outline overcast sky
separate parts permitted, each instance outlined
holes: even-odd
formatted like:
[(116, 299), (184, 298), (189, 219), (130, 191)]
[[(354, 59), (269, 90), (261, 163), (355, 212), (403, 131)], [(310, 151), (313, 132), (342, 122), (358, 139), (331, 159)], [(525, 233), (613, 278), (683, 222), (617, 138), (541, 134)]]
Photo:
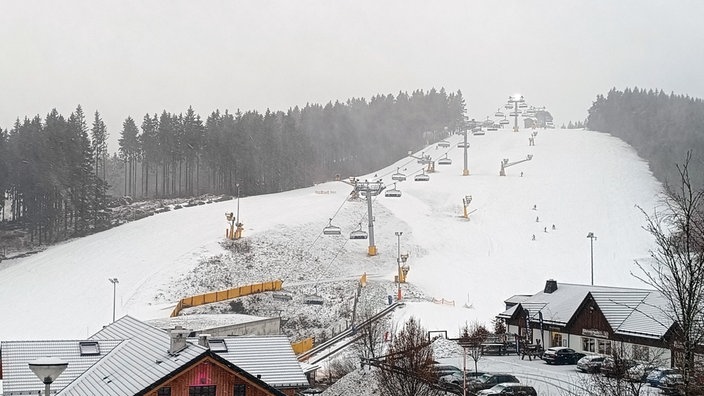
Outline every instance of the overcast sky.
[(98, 109), (109, 129), (111, 152), (116, 151), (123, 120), (130, 115), (140, 124), (145, 113), (184, 112), (190, 104), (204, 119), (213, 109), (282, 110), (309, 102), (323, 102), (436, 87), (463, 91), (471, 118), (483, 119), (502, 105), (509, 94), (522, 93), (529, 104), (548, 107), (558, 124), (584, 119), (596, 94), (635, 86), (704, 97), (703, 1), (607, 0), (397, 1), (364, 0), (344, 1), (94, 1), (0, 1), (0, 128), (11, 128), (16, 117), (46, 115), (53, 107), (66, 116), (80, 103), (89, 117)]

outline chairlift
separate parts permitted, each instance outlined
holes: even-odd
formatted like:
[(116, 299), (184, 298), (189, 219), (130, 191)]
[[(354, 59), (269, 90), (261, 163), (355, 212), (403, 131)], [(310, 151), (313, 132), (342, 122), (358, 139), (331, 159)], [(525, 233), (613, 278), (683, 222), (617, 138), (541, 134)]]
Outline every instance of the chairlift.
[(429, 175), (428, 175), (423, 172), (424, 173), (419, 174), (414, 177), (414, 181), (429, 181), (430, 178)]
[(292, 300), (293, 297), (291, 292), (285, 290), (281, 290), (277, 292), (275, 292), (271, 295), (274, 299), (284, 301), (288, 301)]
[(304, 304), (313, 305), (322, 305), (324, 304), (324, 300), (322, 296), (316, 295), (309, 295), (304, 298)]
[(397, 171), (397, 172), (392, 175), (392, 180), (399, 181), (405, 181), (406, 179), (406, 175)]
[(442, 140), (438, 142), (437, 146), (443, 148), (451, 147), (449, 142), (445, 140)]
[(470, 147), (470, 143), (469, 142), (465, 143), (466, 142), (462, 141), (457, 144), (458, 149), (459, 148), (468, 148)]
[(329, 225), (323, 228), (323, 234), (326, 235), (341, 235), (341, 228), (337, 226), (332, 225), (331, 220), (332, 222), (332, 218), (330, 218), (329, 223)]
[(447, 153), (445, 157), (438, 160), (438, 164), (441, 165), (450, 165), (452, 164), (452, 160), (449, 158), (447, 158)]
[(518, 107), (522, 109), (526, 108), (529, 106), (524, 102), (522, 102), (518, 104)]
[(354, 240), (365, 239), (369, 238), (367, 232), (362, 230), (361, 223), (359, 225), (359, 229), (352, 231), (349, 236), (349, 239)]
[(500, 123), (498, 124), (505, 125), (509, 124), (509, 120), (508, 120), (504, 118), (504, 119), (498, 122)]
[(385, 197), (401, 197), (401, 191), (397, 189), (395, 183), (393, 189), (387, 189), (385, 192)]
[(495, 117), (504, 117), (504, 113), (500, 111), (500, 109), (495, 113)]
[(506, 109), (513, 109), (514, 107), (512, 103), (508, 103), (503, 107)]

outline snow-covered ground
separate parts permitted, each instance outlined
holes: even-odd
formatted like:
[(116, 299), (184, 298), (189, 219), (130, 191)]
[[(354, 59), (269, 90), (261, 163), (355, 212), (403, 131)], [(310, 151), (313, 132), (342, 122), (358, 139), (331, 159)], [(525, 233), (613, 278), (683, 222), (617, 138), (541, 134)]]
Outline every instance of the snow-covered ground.
[[(367, 240), (350, 240), (344, 235), (366, 224), (366, 203), (346, 200), (352, 188), (341, 182), (329, 182), (291, 192), (241, 198), (240, 207), (249, 252), (232, 253), (239, 248), (221, 244), (227, 224), (224, 214), (237, 208), (234, 200), (163, 213), (56, 246), (29, 257), (0, 263), (1, 339), (82, 338), (95, 332), (112, 319), (113, 286), (107, 279), (117, 277), (117, 317), (128, 314), (140, 319), (167, 317), (178, 299), (191, 293), (281, 278), (285, 286), (343, 301), (354, 292), (354, 279), (367, 271), (378, 302), (394, 292), (393, 277), (396, 273), (397, 231), (402, 231), (401, 252), (410, 252), (408, 282), (415, 300), (396, 312), (395, 321), (414, 314), (428, 330), (447, 330), (452, 337), (466, 321), (487, 323), (504, 308), (503, 300), (514, 294), (536, 293), (550, 277), (560, 282), (588, 283), (590, 279), (590, 242), (586, 233), (594, 231), (594, 280), (599, 285), (642, 286), (630, 273), (636, 271), (634, 259), (646, 258), (653, 241), (641, 227), (645, 220), (636, 205), (650, 211), (656, 204), (661, 187), (632, 148), (608, 134), (578, 130), (540, 130), (532, 147), (527, 144), (530, 131), (512, 132), (502, 131), (469, 137), (469, 176), (462, 176), (463, 150), (456, 148), (461, 136), (450, 137), (451, 147), (444, 149), (431, 145), (424, 151), (436, 160), (446, 153), (454, 162), (448, 166), (437, 165), (428, 182), (412, 181), (422, 166), (409, 157), (376, 172), (388, 186), (398, 166), (410, 179), (397, 185), (404, 195), (400, 198), (378, 197), (374, 201), (377, 256), (367, 257)], [(343, 237), (321, 236), (321, 231), (330, 218), (343, 229)], [(525, 158), (530, 153), (534, 159), (506, 169), (507, 176), (499, 177), (500, 161), (506, 157), (511, 162)], [(472, 195), (470, 221), (462, 218), (462, 197)], [(312, 315), (335, 314), (324, 307), (309, 307)], [(453, 301), (455, 306), (433, 303), (431, 299)], [(374, 173), (360, 178), (373, 179)]]

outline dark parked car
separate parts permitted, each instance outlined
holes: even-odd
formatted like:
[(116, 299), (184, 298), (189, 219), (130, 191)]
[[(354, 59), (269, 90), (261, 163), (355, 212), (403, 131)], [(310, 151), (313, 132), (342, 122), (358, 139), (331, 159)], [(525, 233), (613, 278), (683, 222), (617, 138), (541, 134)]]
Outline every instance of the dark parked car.
[(487, 373), (480, 376), (474, 380), (467, 383), (467, 390), (471, 393), (475, 393), (475, 394), (481, 390), (492, 388), (494, 386), (503, 383), (509, 382), (514, 383), (518, 383), (519, 381), (515, 376), (508, 374), (495, 374)]
[(661, 378), (657, 385), (661, 390), (662, 393), (668, 395), (679, 395), (683, 394), (684, 381), (682, 374), (676, 373), (672, 373), (666, 375)]
[(565, 347), (551, 347), (544, 351), (542, 357), (544, 361), (548, 364), (576, 364), (585, 354), (576, 352), (572, 349)]
[[(454, 373), (439, 378), (439, 385), (448, 390), (454, 392), (462, 393), (463, 389), (463, 383), (465, 379), (462, 373)], [(486, 374), (483, 372), (476, 372), (472, 370), (467, 370), (465, 375), (467, 383), (468, 383), (476, 379), (480, 376)]]
[(478, 392), (478, 396), (510, 395), (519, 396), (536, 396), (537, 394), (535, 389), (531, 386), (522, 385), (517, 383), (504, 383), (493, 386), (495, 387)]

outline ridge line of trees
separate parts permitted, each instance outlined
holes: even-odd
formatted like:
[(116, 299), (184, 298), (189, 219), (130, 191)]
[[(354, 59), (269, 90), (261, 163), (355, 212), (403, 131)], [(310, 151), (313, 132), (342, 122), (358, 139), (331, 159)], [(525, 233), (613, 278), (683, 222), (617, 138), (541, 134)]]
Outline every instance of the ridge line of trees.
[(136, 199), (188, 197), (209, 193), (234, 195), (240, 183), (244, 194), (253, 195), (284, 191), (313, 185), (318, 182), (371, 172), (405, 156), (409, 150), (415, 150), (464, 127), (466, 107), (461, 91), (448, 94), (444, 89), (374, 96), (370, 99), (352, 98), (343, 103), (311, 104), (282, 111), (212, 111), (204, 120), (190, 107), (182, 114), (161, 113), (145, 114), (140, 125), (130, 116), (123, 122), (117, 154), (109, 156), (107, 144), (108, 132), (99, 112), (95, 113), (91, 130), (80, 105), (66, 118), (53, 109), (44, 119), (38, 116), (17, 120), (10, 130), (0, 130), (0, 214), (0, 223), (29, 230), (33, 241), (44, 243), (58, 241), (73, 235), (83, 235), (110, 227), (108, 207), (110, 196), (128, 195)]
[[(704, 175), (704, 164), (701, 160), (701, 155), (704, 151), (704, 100), (685, 95), (667, 94), (661, 90), (648, 90), (636, 88), (620, 91), (613, 87), (605, 96), (599, 94), (589, 110), (586, 126), (589, 130), (607, 132), (623, 140), (634, 148), (640, 156), (649, 162), (650, 168), (657, 179), (664, 183), (669, 182), (678, 183), (681, 177), (676, 170), (676, 164), (691, 151), (693, 156), (690, 166), (691, 175)], [(694, 180), (699, 184), (703, 180)]]

